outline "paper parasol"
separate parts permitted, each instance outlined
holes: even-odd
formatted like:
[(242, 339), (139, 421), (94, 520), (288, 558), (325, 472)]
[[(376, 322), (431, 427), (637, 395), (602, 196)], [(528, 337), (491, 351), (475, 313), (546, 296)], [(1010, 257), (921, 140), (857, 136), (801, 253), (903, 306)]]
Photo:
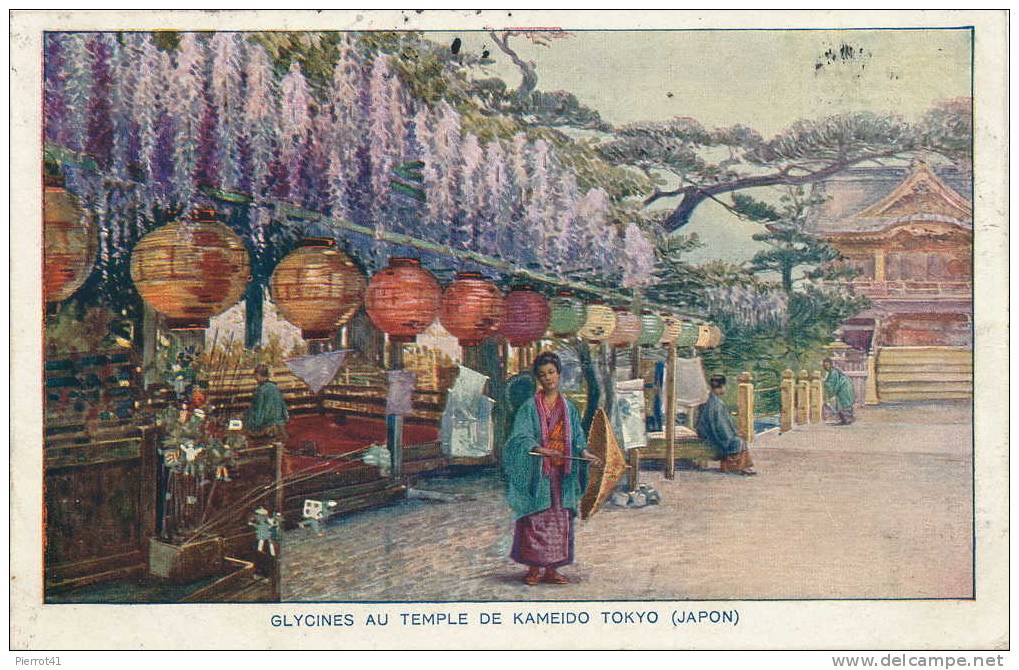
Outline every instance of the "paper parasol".
[(588, 450), (602, 460), (602, 466), (591, 464), (588, 485), (581, 502), (581, 519), (590, 519), (615, 489), (626, 468), (625, 458), (619, 447), (608, 418), (604, 410), (599, 408), (594, 415), (589, 434)]

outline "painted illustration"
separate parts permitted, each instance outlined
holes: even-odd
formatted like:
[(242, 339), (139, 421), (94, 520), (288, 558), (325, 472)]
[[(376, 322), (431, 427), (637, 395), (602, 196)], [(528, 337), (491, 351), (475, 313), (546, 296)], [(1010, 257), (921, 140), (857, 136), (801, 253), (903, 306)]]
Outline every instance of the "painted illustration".
[(44, 380), (44, 603), (147, 603), (974, 598), (972, 28), (829, 30), (583, 30), (547, 26), (457, 30), (444, 31), (199, 31), (46, 32), (42, 52)]

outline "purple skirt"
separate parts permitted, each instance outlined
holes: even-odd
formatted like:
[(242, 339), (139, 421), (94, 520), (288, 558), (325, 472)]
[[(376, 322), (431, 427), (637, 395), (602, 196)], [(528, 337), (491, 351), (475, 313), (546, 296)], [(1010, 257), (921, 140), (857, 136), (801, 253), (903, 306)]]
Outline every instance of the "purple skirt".
[(548, 509), (522, 517), (516, 521), (511, 557), (516, 562), (533, 567), (556, 568), (573, 563), (574, 543), (573, 516), (570, 510), (562, 506), (561, 482), (562, 474), (561, 468), (552, 468), (550, 476), (551, 505)]

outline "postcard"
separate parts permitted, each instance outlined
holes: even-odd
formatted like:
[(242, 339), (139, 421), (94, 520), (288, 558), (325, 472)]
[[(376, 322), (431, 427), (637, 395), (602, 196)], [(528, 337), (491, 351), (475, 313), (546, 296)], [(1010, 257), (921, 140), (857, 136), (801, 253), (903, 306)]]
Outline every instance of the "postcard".
[(11, 644), (13, 649), (1008, 649), (1007, 198), (1005, 11), (596, 12), (586, 11), (38, 11), (12, 12), (11, 391)]

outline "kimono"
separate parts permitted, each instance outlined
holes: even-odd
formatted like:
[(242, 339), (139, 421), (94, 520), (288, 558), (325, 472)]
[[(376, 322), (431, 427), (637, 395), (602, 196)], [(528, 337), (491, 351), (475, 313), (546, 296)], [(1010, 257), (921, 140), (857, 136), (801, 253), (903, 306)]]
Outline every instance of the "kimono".
[(697, 435), (709, 444), (714, 451), (714, 457), (721, 462), (721, 471), (726, 472), (745, 470), (753, 465), (745, 442), (739, 436), (724, 401), (717, 395), (712, 393), (705, 404), (700, 409), (697, 419)]
[(246, 419), (246, 426), (250, 433), (257, 435), (266, 433), (275, 430), (282, 433), (282, 428), (289, 420), (289, 416), (285, 401), (277, 385), (273, 382), (267, 381), (259, 385), (254, 394)]
[(531, 451), (541, 447), (561, 450), (565, 456), (581, 457), (586, 446), (586, 439), (577, 408), (561, 394), (554, 407), (545, 407), (543, 395), (540, 391), (518, 409), (503, 454), (503, 467), (507, 477), (507, 499), (516, 519), (511, 559), (532, 567), (556, 568), (573, 562), (574, 520), (587, 483), (587, 463), (583, 461), (529, 455)]
[(828, 372), (824, 381), (824, 395), (831, 409), (836, 412), (841, 423), (847, 424), (853, 422), (853, 408), (855, 401), (855, 396), (851, 380), (838, 368), (833, 367)]

